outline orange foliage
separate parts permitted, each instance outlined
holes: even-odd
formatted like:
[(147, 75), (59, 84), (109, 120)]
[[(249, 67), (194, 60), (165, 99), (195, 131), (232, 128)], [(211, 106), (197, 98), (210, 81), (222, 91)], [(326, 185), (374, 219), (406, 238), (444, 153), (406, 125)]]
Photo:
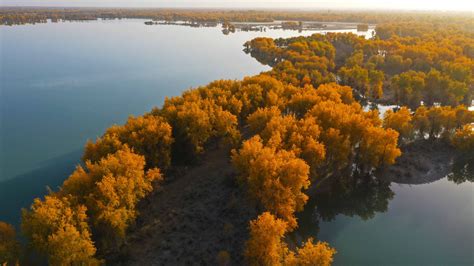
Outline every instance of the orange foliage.
[(4, 222), (0, 222), (0, 264), (5, 265), (13, 265), (18, 262), (19, 256), (20, 246), (16, 238), (16, 232), (13, 226)]
[(474, 151), (474, 126), (470, 125), (471, 124), (466, 124), (461, 128), (457, 130), (456, 131), (453, 137), (452, 142), (455, 147), (460, 150), (472, 152)]
[(133, 149), (137, 153), (145, 156), (148, 167), (157, 167), (166, 168), (170, 165), (171, 159), (171, 145), (173, 142), (171, 127), (163, 118), (149, 115), (148, 116), (130, 117), (125, 125), (121, 126), (113, 126), (108, 129), (105, 134), (94, 143), (89, 141), (86, 145), (83, 160), (85, 161), (89, 160), (93, 162), (97, 162), (102, 158), (109, 154), (114, 153), (125, 145)]
[(78, 166), (75, 172), (65, 181), (59, 194), (66, 195), (71, 195), (78, 203), (86, 205), (94, 227), (100, 228), (101, 233), (107, 236), (108, 241), (113, 241), (116, 235), (122, 239), (125, 235), (125, 231), (130, 224), (137, 216), (136, 205), (140, 199), (144, 197), (153, 189), (152, 184), (153, 181), (162, 179), (160, 172), (157, 168), (151, 169), (145, 173), (144, 168), (145, 162), (144, 157), (133, 153), (130, 149), (126, 148), (106, 156), (96, 163), (87, 161), (85, 168)]
[(39, 199), (35, 199), (33, 204), (29, 210), (23, 210), (22, 225), (22, 230), (37, 250), (48, 257), (49, 263), (53, 265), (64, 265), (79, 264), (92, 265), (99, 264), (99, 261), (94, 258), (96, 250), (92, 241), (89, 225), (87, 223), (86, 207), (82, 205), (74, 205), (68, 197), (58, 197), (54, 195), (45, 196), (44, 202)]
[(328, 243), (322, 242), (313, 243), (313, 239), (310, 238), (307, 242), (304, 243), (302, 247), (296, 249), (296, 253), (290, 253), (290, 255), (286, 258), (285, 265), (292, 266), (328, 266), (332, 264), (334, 254), (336, 254), (336, 250), (330, 247)]
[(302, 191), (308, 187), (310, 183), (308, 179), (309, 171), (309, 166), (302, 160), (295, 157), (294, 153), (268, 146), (264, 146), (260, 137), (256, 136), (244, 142), (240, 151), (232, 151), (232, 162), (239, 172), (239, 180), (248, 190), (250, 195), (257, 200), (265, 209), (286, 220), (291, 228), (295, 228), (297, 224), (294, 215), (294, 211), (301, 211), (308, 198)]
[(396, 113), (389, 109), (385, 114), (383, 124), (384, 128), (390, 128), (396, 130), (399, 134), (400, 138), (407, 139), (412, 138), (413, 130), (413, 126), (411, 122), (412, 121), (412, 117), (409, 110), (405, 107), (401, 107)]
[(250, 222), (250, 237), (246, 244), (245, 251), (245, 256), (249, 265), (266, 265), (270, 266), (279, 265), (305, 265), (326, 266), (330, 265), (333, 260), (333, 255), (337, 252), (332, 248), (326, 243), (320, 242), (314, 244), (312, 239), (310, 239), (300, 247), (296, 249), (296, 252), (289, 250), (283, 239), (287, 229), (287, 224), (282, 220), (275, 217), (268, 212), (264, 212), (257, 219)]

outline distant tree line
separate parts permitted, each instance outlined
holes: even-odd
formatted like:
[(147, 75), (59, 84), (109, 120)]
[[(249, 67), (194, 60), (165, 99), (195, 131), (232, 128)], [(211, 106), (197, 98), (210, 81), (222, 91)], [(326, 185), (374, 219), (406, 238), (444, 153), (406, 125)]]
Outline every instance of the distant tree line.
[(327, 82), (335, 82), (353, 87), (358, 96), (370, 101), (402, 105), (415, 109), (421, 105), (429, 106), (438, 105), (456, 106), (462, 104), (470, 107), (474, 94), (474, 41), (472, 33), (449, 27), (432, 28), (437, 24), (411, 22), (376, 26), (376, 36), (368, 40), (353, 34), (337, 33), (329, 33), (325, 35), (315, 34), (308, 37), (297, 37), (284, 39), (257, 38), (245, 43), (245, 50), (261, 62), (274, 67), (267, 74), (299, 87), (310, 84), (316, 87)]
[[(264, 10), (187, 9), (153, 8), (57, 8), (2, 7), (0, 11), (0, 25), (11, 25), (43, 23), (49, 19), (54, 22), (61, 21), (72, 21), (106, 19), (114, 19), (135, 18), (170, 21), (207, 22), (219, 23), (230, 22), (263, 22), (286, 21), (292, 23), (291, 27), (297, 27), (294, 21), (346, 22), (373, 24), (412, 21), (417, 23), (421, 22), (436, 23), (436, 27), (446, 25), (472, 31), (474, 24), (474, 20), (469, 12), (419, 12), (415, 11), (385, 12), (328, 10), (328, 11)], [(361, 24), (361, 30), (366, 28)]]

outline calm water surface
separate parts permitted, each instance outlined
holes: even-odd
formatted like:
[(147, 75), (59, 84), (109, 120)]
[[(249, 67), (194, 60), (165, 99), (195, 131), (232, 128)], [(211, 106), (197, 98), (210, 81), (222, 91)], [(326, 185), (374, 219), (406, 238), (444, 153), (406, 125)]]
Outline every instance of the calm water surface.
[[(379, 204), (372, 205), (368, 204), (359, 209), (360, 214), (374, 213), (373, 217), (365, 220), (363, 215), (338, 214), (331, 220), (319, 222), (319, 232), (317, 228), (318, 223), (308, 223), (302, 226), (314, 226), (307, 236), (316, 236), (321, 240), (327, 241), (337, 249), (338, 253), (335, 258), (335, 265), (474, 265), (474, 183), (466, 182), (458, 185), (444, 178), (432, 183), (420, 185), (391, 184), (390, 189), (394, 194), (392, 200), (388, 199), (388, 209), (384, 212), (372, 212)], [(383, 201), (386, 193), (380, 193), (368, 200), (371, 202)]]
[[(274, 30), (263, 32), (241, 32), (226, 36), (221, 33), (220, 28), (192, 28), (180, 26), (145, 26), (142, 20), (105, 21), (53, 23), (8, 27), (0, 26), (1, 53), (0, 66), (0, 219), (17, 224), (19, 219), (19, 209), (30, 204), (33, 197), (44, 195), (46, 186), (56, 187), (71, 173), (78, 162), (85, 140), (98, 137), (106, 128), (115, 123), (123, 123), (130, 114), (139, 115), (162, 103), (165, 97), (178, 95), (187, 88), (205, 84), (216, 79), (237, 79), (269, 69), (241, 51), (244, 42), (258, 36), (283, 37), (313, 34), (309, 32)], [(474, 238), (473, 183), (457, 185), (444, 179), (430, 184), (414, 186), (392, 184), (389, 189), (395, 194), (390, 197), (386, 213), (374, 211), (373, 218), (364, 220), (357, 216), (335, 215), (333, 219), (314, 225), (309, 231), (322, 240), (328, 241), (340, 252), (336, 257), (336, 264), (381, 265), (388, 261), (397, 264), (474, 264), (473, 255)]]

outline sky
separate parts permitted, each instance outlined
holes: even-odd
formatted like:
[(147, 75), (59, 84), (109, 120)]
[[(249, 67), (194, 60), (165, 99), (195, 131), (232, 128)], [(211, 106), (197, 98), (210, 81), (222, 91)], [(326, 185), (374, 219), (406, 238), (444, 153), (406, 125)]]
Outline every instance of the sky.
[(0, 6), (35, 6), (88, 7), (177, 7), (182, 8), (186, 7), (201, 8), (286, 8), (309, 9), (377, 9), (430, 10), (463, 11), (474, 12), (474, 0), (352, 0), (297, 0), (293, 1), (289, 0), (222, 0), (218, 1), (206, 0), (0, 0)]

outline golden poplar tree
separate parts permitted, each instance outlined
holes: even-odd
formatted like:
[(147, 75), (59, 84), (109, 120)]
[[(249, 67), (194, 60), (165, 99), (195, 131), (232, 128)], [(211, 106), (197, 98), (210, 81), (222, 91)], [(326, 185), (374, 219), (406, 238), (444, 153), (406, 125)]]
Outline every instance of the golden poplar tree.
[(250, 222), (250, 237), (245, 246), (244, 255), (249, 265), (270, 266), (280, 265), (291, 266), (327, 266), (331, 265), (336, 250), (324, 242), (318, 242), (315, 244), (311, 238), (304, 243), (302, 247), (297, 247), (295, 251), (290, 250), (284, 240), (285, 233), (287, 232), (288, 226), (285, 221), (277, 218), (268, 212), (265, 212), (256, 219)]
[(11, 225), (4, 222), (0, 221), (0, 265), (13, 265), (17, 263), (19, 258), (20, 249), (20, 245), (18, 241), (17, 241), (15, 228)]
[(399, 133), (399, 137), (406, 140), (413, 138), (413, 131), (412, 116), (408, 108), (402, 107), (396, 112), (389, 110), (385, 113), (384, 118), (383, 124), (384, 128), (390, 128), (395, 130)]
[(51, 265), (94, 265), (99, 264), (98, 260), (94, 258), (96, 249), (92, 240), (89, 226), (87, 222), (87, 216), (86, 212), (87, 208), (83, 205), (74, 205), (68, 197), (61, 197), (54, 195), (48, 195), (42, 200), (36, 199), (29, 210), (23, 210), (22, 221), (22, 231), (31, 242), (32, 246), (42, 254), (46, 256)]
[(250, 196), (255, 199), (267, 210), (288, 222), (290, 228), (295, 228), (297, 224), (294, 215), (295, 211), (301, 211), (308, 198), (302, 191), (310, 185), (309, 176), (309, 166), (302, 160), (298, 158), (291, 152), (284, 150), (278, 150), (273, 147), (266, 147), (259, 136), (255, 136), (244, 143), (239, 151), (233, 151), (232, 156), (232, 160), (234, 165), (240, 173), (239, 180), (248, 190)]

